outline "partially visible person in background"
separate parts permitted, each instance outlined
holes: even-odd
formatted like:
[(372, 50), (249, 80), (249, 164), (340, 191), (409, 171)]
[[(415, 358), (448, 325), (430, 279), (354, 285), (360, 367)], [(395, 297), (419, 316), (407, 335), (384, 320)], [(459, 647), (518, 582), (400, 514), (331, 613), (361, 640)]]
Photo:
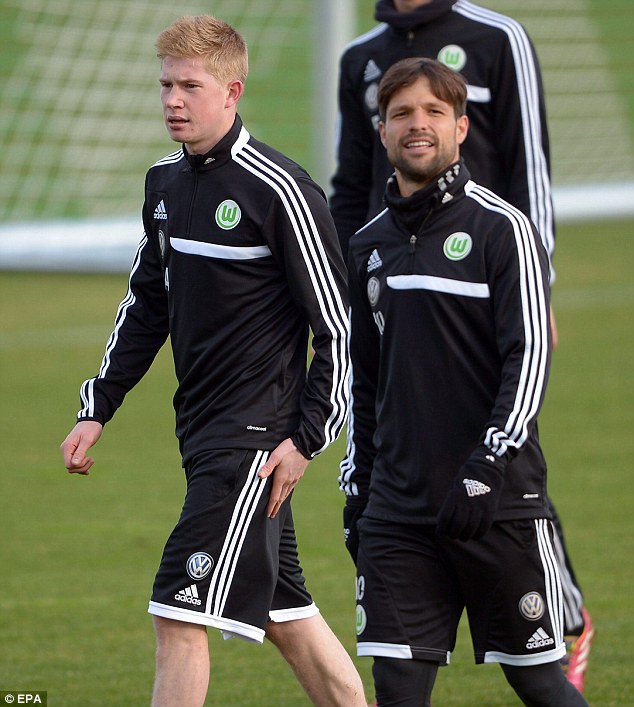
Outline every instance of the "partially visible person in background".
[[(350, 237), (384, 207), (383, 199), (387, 180), (393, 171), (378, 132), (379, 116), (377, 98), (379, 81), (387, 69), (399, 59), (418, 56), (434, 58), (463, 75), (467, 81), (469, 132), (460, 152), (474, 180), (504, 198), (533, 220), (551, 260), (550, 278), (553, 282), (552, 257), (556, 245), (551, 188), (549, 143), (543, 86), (538, 60), (530, 38), (519, 22), (465, 0), (378, 0), (374, 16), (381, 24), (352, 42), (341, 57), (338, 93), (339, 107), (339, 134), (336, 171), (333, 177), (330, 206), (345, 258)], [(549, 506), (557, 532), (556, 546), (564, 590), (565, 629), (568, 652), (562, 663), (569, 680), (582, 692), (594, 628), (566, 548), (562, 526), (552, 501)], [(348, 507), (344, 525), (349, 544), (355, 540), (354, 520)], [(554, 347), (558, 339), (555, 319), (551, 308), (550, 319)], [(361, 513), (366, 500), (360, 497), (357, 516)]]

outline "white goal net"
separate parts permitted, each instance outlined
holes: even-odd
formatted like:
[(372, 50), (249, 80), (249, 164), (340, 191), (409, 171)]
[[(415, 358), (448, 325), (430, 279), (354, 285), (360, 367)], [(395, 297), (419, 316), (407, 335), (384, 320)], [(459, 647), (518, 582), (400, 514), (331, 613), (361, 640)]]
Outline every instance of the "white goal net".
[(248, 92), (240, 106), (243, 113), (254, 105), (252, 125), (261, 121), (254, 104), (262, 102), (262, 93), (276, 78), (278, 91), (274, 99), (269, 97), (261, 119), (273, 139), (285, 138), (292, 148), (298, 149), (293, 139), (300, 132), (293, 122), (299, 113), (303, 119), (301, 133), (306, 129), (301, 101), (310, 98), (297, 97), (298, 86), (286, 80), (284, 68), (289, 61), (310, 73), (309, 3), (296, 0), (220, 0), (200, 2), (160, 0), (2, 0), (0, 24), (12, 26), (12, 35), (4, 40), (6, 59), (0, 66), (3, 72), (0, 107), (0, 222), (39, 218), (118, 215), (139, 212), (144, 173), (151, 163), (174, 149), (162, 123), (158, 81), (159, 65), (154, 46), (157, 34), (181, 15), (210, 13), (230, 22), (240, 30), (249, 45), (251, 67)]
[[(42, 253), (41, 231), (57, 252), (65, 242), (98, 240), (95, 229), (107, 219), (106, 232), (130, 241), (121, 219), (128, 216), (136, 239), (145, 171), (154, 161), (175, 149), (162, 124), (158, 85), (159, 65), (153, 45), (159, 32), (182, 14), (212, 13), (234, 24), (246, 38), (250, 53), (250, 73), (240, 111), (253, 134), (285, 152), (308, 168), (326, 189), (335, 149), (326, 147), (336, 117), (323, 99), (328, 89), (336, 95), (336, 78), (331, 71), (321, 80), (313, 69), (325, 62), (324, 51), (333, 55), (332, 28), (316, 26), (317, 9), (336, 1), (357, 11), (359, 32), (372, 26), (374, 0), (205, 0), (107, 0), (1, 0), (0, 11), (0, 268), (6, 265), (7, 253), (30, 233), (34, 244), (22, 260), (32, 264), (36, 251)], [(634, 18), (634, 3), (606, 0), (481, 0), (481, 4), (516, 18), (525, 25), (536, 46), (544, 76), (551, 141), (556, 208), (559, 219), (586, 214), (586, 206), (600, 207), (602, 216), (634, 213), (634, 129), (632, 81), (618, 85), (619, 75), (634, 73), (634, 54), (627, 26)], [(605, 25), (617, 26), (613, 38), (605, 37)], [(618, 8), (623, 17), (607, 16)]]
[[(535, 44), (544, 77), (553, 168), (553, 182), (555, 186), (592, 185), (634, 180), (634, 116), (628, 115), (626, 97), (618, 84), (612, 57), (617, 55), (620, 72), (634, 72), (634, 47), (630, 33), (634, 22), (634, 2), (620, 18), (606, 2), (600, 14), (592, 12), (593, 6), (588, 0), (483, 0), (482, 4), (521, 21)], [(600, 19), (622, 24), (622, 29), (611, 41), (601, 34)]]

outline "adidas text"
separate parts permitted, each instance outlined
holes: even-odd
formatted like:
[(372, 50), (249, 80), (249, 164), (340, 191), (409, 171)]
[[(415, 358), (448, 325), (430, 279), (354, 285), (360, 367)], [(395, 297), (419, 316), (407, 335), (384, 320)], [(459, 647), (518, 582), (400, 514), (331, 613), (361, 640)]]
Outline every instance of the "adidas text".
[(540, 628), (532, 636), (528, 641), (525, 647), (530, 650), (540, 648), (554, 644), (554, 639), (548, 636), (548, 635), (544, 630)]
[(186, 589), (182, 590), (174, 596), (175, 600), (186, 603), (198, 606), (202, 604), (201, 600), (198, 598), (198, 594), (196, 585), (195, 584)]

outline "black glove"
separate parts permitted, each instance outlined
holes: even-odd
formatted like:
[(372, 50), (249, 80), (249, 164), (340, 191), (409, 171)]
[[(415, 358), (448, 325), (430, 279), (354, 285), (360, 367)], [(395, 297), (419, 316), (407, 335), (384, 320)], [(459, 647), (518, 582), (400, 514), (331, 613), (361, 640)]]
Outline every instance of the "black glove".
[(357, 527), (357, 522), (361, 516), (365, 508), (365, 504), (355, 504), (347, 502), (343, 509), (343, 517), (344, 539), (345, 545), (356, 566), (356, 564), (359, 542)]
[(457, 476), (440, 510), (437, 520), (437, 534), (459, 540), (479, 539), (490, 529), (497, 509), (504, 481), (504, 470), (507, 462), (498, 458), (486, 447), (480, 446), (463, 466)]

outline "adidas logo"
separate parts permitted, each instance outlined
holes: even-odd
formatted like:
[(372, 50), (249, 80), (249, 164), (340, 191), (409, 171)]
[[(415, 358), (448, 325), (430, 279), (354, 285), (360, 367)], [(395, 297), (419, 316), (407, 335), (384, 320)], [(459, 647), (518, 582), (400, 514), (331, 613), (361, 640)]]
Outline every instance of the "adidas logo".
[(530, 650), (540, 648), (554, 644), (554, 639), (548, 636), (548, 634), (540, 627), (531, 637), (526, 644), (526, 648)]
[(463, 483), (465, 486), (467, 493), (469, 497), (477, 496), (486, 494), (491, 492), (491, 488), (485, 484), (476, 480), (468, 479), (463, 479)]
[(378, 252), (375, 248), (368, 259), (367, 272), (371, 272), (382, 266), (383, 264), (381, 257), (380, 257)]
[(370, 59), (366, 65), (364, 72), (364, 82), (370, 82), (377, 79), (381, 76), (381, 72), (376, 64), (373, 59)]
[(167, 213), (163, 199), (157, 206), (154, 211), (154, 219), (161, 220), (167, 220)]
[(180, 591), (174, 596), (175, 600), (185, 603), (200, 606), (202, 603), (198, 597), (198, 593), (196, 584), (194, 584), (189, 587)]

